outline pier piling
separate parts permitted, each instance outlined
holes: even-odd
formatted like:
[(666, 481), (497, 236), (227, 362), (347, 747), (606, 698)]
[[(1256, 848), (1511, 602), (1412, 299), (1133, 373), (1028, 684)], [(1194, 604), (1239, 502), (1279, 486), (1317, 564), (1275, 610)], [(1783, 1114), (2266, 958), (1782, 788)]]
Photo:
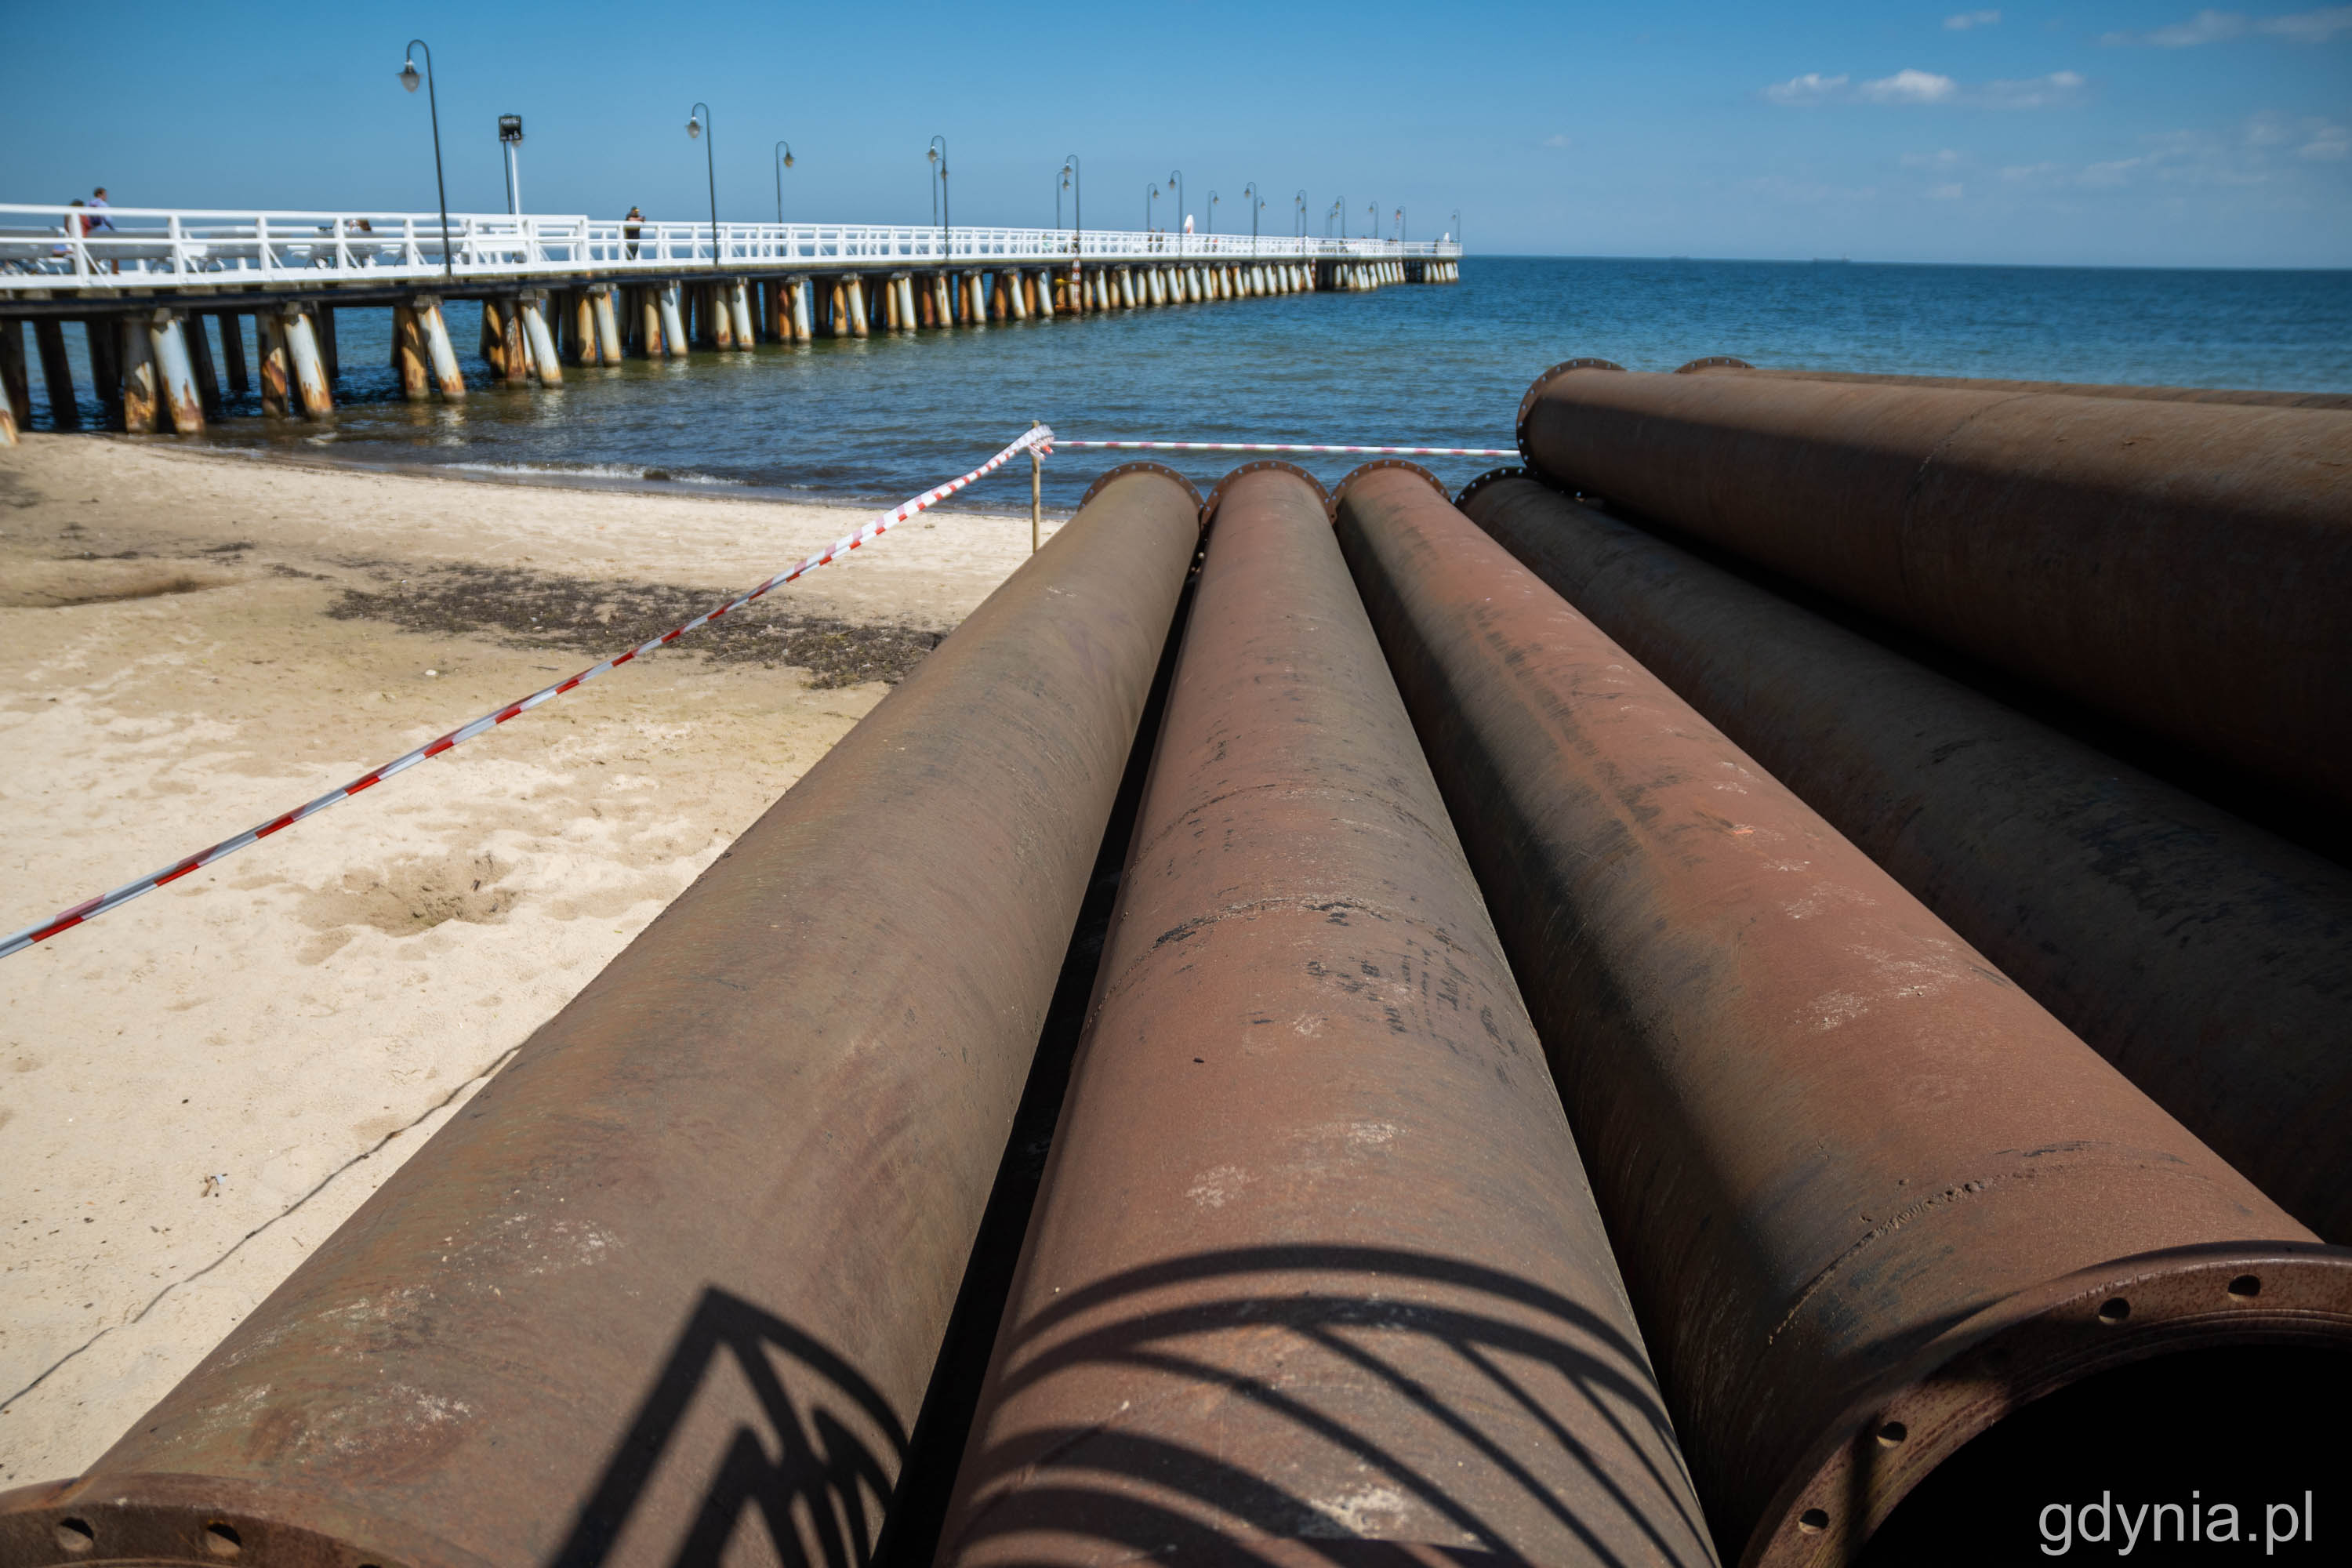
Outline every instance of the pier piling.
[(310, 311), (290, 307), (280, 313), (293, 382), (293, 387), (305, 418), (315, 421), (326, 419), (333, 410), (332, 395)]
[(113, 319), (121, 368), (121, 395), (124, 431), (131, 434), (147, 434), (158, 431), (160, 410), (153, 349), (146, 320), (126, 314)]
[(13, 319), (0, 319), (0, 414), (6, 415), (6, 444), (14, 444), (16, 431), (29, 427), (31, 416), (29, 381), (20, 321)]
[(548, 328), (543, 305), (546, 295), (534, 293), (522, 296), (520, 311), (524, 331), (528, 337), (531, 361), (541, 384), (544, 386), (561, 385), (563, 377), (561, 357)]
[(600, 365), (606, 367), (618, 367), (623, 363), (624, 353), (615, 300), (616, 289), (612, 285), (598, 285), (588, 289), (593, 310)]
[(292, 376), (284, 316), (273, 310), (264, 310), (255, 314), (259, 395), (265, 417), (283, 419), (293, 416)]
[(81, 424), (80, 411), (64, 340), (63, 322), (55, 317), (36, 317), (32, 325), (54, 430), (78, 430)]
[(174, 433), (184, 435), (201, 434), (206, 420), (187, 341), (184, 313), (177, 310), (155, 310), (149, 319), (147, 330), (154, 359), (159, 408)]

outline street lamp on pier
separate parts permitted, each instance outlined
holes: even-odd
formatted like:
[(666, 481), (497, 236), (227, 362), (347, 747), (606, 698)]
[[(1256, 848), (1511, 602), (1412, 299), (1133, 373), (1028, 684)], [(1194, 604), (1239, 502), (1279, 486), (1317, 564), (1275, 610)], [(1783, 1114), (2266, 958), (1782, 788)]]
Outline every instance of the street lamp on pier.
[[(1074, 153), (1066, 156), (1062, 172), (1063, 183), (1072, 193), (1073, 229), (1073, 252), (1074, 258), (1082, 251), (1083, 219), (1082, 215), (1082, 171), (1078, 156)], [(1074, 259), (1073, 271), (1080, 270), (1079, 263)], [(1059, 215), (1057, 188), (1057, 227)]]
[(1213, 188), (1209, 194), (1207, 208), (1207, 234), (1213, 237), (1214, 232), (1214, 210), (1221, 198), (1218, 193)]
[(1182, 231), (1182, 221), (1184, 217), (1183, 178), (1181, 171), (1172, 171), (1168, 184), (1174, 195), (1176, 205), (1179, 210), (1176, 226), (1178, 230), (1178, 253), (1181, 255), (1185, 247)]
[(1307, 236), (1307, 226), (1309, 203), (1306, 188), (1300, 188), (1297, 193), (1294, 199), (1297, 237), (1303, 240)]
[(1152, 231), (1154, 205), (1160, 193), (1160, 188), (1157, 184), (1147, 182), (1147, 213), (1146, 234), (1150, 235)]
[(933, 167), (937, 174), (936, 207), (940, 225), (941, 238), (940, 245), (942, 261), (948, 260), (950, 248), (950, 218), (949, 203), (947, 141), (943, 136), (934, 135), (927, 151), (927, 159)]
[(446, 190), (437, 126), (437, 100), (434, 87), (430, 49), (421, 39), (412, 39), (405, 47), (404, 65), (399, 74), (404, 89), (413, 94), (420, 79), (412, 52), (423, 50), (425, 59), (425, 81), (427, 89), (436, 162), (436, 191), (439, 197), (442, 237), (446, 275), (454, 278), (454, 260), (450, 244)]
[(1406, 210), (1400, 206), (1394, 214), (1397, 229), (1397, 237), (1401, 244), (1406, 238)]
[(715, 185), (715, 130), (707, 137), (705, 132), (711, 129), (711, 116), (708, 104), (698, 100), (692, 107), (686, 129), (690, 140), (702, 139), (706, 148), (706, 165), (709, 196), (714, 270), (722, 268), (716, 212)]
[(1259, 214), (1265, 205), (1259, 194), (1257, 183), (1254, 181), (1245, 185), (1244, 195), (1251, 214), (1253, 247), (1252, 254), (1255, 255), (1259, 228)]
[(794, 166), (794, 158), (787, 141), (779, 140), (774, 145), (772, 152), (776, 164), (775, 174), (777, 204), (777, 222), (781, 227), (783, 221), (781, 184), (781, 174), (783, 170)]
[(1451, 232), (1453, 242), (1459, 246), (1462, 238), (1460, 210), (1454, 209), (1451, 216), (1453, 227)]

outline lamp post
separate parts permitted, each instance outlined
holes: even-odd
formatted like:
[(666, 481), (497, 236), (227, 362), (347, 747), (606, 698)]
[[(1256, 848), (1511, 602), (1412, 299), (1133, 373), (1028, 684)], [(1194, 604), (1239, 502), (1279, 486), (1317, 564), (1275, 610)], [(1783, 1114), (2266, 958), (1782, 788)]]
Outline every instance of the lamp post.
[(499, 139), (502, 146), (510, 216), (519, 216), (520, 212), (518, 148), (524, 139), (521, 116), (509, 114), (499, 116), (498, 126)]
[(1168, 183), (1174, 195), (1179, 212), (1177, 224), (1178, 233), (1178, 252), (1181, 256), (1184, 249), (1183, 237), (1181, 231), (1184, 204), (1182, 187), (1182, 175), (1181, 171), (1172, 171)]
[(1338, 218), (1339, 238), (1345, 240), (1346, 205), (1344, 195), (1335, 200), (1331, 214)]
[(1243, 193), (1250, 210), (1252, 226), (1252, 256), (1256, 254), (1259, 226), (1259, 213), (1265, 204), (1260, 195), (1256, 182), (1253, 181), (1246, 184)]
[(777, 221), (780, 228), (783, 222), (781, 184), (782, 171), (794, 166), (794, 158), (787, 141), (779, 140), (771, 152), (776, 162), (775, 174), (777, 205)]
[[(1064, 183), (1072, 190), (1073, 225), (1073, 243), (1072, 253), (1075, 258), (1082, 250), (1083, 220), (1082, 212), (1082, 171), (1078, 156), (1074, 153), (1066, 157), (1062, 172)], [(1073, 270), (1080, 270), (1079, 265), (1074, 258)], [(1057, 189), (1057, 227), (1058, 224), (1058, 193)]]
[(1379, 219), (1378, 204), (1376, 200), (1368, 205), (1368, 237), (1376, 241), (1379, 237)]
[(1462, 237), (1460, 215), (1459, 210), (1455, 209), (1451, 213), (1453, 225), (1452, 235), (1453, 241), (1458, 246), (1461, 242)]
[(1406, 236), (1406, 210), (1400, 206), (1394, 214), (1397, 229), (1397, 237), (1400, 243), (1404, 242)]
[[(427, 89), (433, 136), (446, 275), (454, 278), (454, 260), (450, 245), (445, 183), (437, 126), (437, 100), (434, 88), (429, 47), (420, 39), (412, 39), (406, 47), (406, 51), (423, 50), (425, 58), (425, 79)], [(404, 52), (404, 60), (399, 77), (405, 90), (413, 94), (418, 84), (419, 77), (412, 54)]]
[(1301, 187), (1297, 193), (1294, 199), (1297, 237), (1303, 240), (1307, 236), (1307, 211), (1309, 204), (1307, 190)]
[[(698, 100), (692, 108), (686, 129), (690, 140), (702, 139), (706, 148), (706, 166), (709, 195), (714, 270), (721, 266), (715, 197), (715, 129), (710, 127), (710, 111), (707, 104)], [(711, 135), (705, 137), (706, 129), (711, 130)]]
[(948, 143), (942, 135), (934, 135), (927, 151), (927, 159), (934, 167), (937, 177), (936, 192), (941, 235), (940, 247), (942, 262), (948, 259), (950, 247), (950, 218), (948, 186)]
[(1213, 188), (1209, 194), (1207, 208), (1207, 235), (1213, 237), (1214, 210), (1221, 198), (1218, 193)]

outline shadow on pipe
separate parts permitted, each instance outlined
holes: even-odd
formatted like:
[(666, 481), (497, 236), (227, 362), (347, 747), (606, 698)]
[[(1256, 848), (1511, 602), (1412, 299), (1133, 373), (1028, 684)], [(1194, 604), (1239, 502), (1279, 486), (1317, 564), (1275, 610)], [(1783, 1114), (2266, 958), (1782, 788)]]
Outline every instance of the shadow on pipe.
[[(1383, 1563), (1425, 1562), (1426, 1542), (1397, 1541), (1381, 1528), (1417, 1512), (1443, 1521), (1459, 1542), (1433, 1548), (1444, 1562), (1523, 1562), (1510, 1513), (1546, 1517), (1600, 1564), (1710, 1563), (1696, 1511), (1667, 1502), (1685, 1487), (1679, 1467), (1638, 1466), (1636, 1489), (1615, 1462), (1633, 1452), (1672, 1455), (1673, 1432), (1638, 1343), (1617, 1322), (1528, 1279), (1449, 1258), (1381, 1247), (1300, 1243), (1176, 1257), (1066, 1293), (1007, 1335), (998, 1356), (1017, 1372), (991, 1391), (992, 1399), (1093, 1372), (1175, 1388), (1178, 1407), (1248, 1409), (1305, 1452), (1337, 1451), (1354, 1471), (1356, 1485), (1333, 1491), (1314, 1462), (1252, 1443), (1247, 1463), (1223, 1450), (1152, 1436), (1144, 1420), (1028, 1429), (970, 1456), (962, 1482), (974, 1496), (997, 1495), (961, 1523), (960, 1561), (1003, 1561), (998, 1542), (1028, 1548), (1053, 1535), (1181, 1562)], [(1554, 1445), (1559, 1459), (1518, 1464), (1521, 1424), (1529, 1421)], [(1433, 1435), (1478, 1467), (1479, 1485), (1465, 1486), (1453, 1462), (1433, 1463)], [(1596, 1453), (1573, 1430), (1588, 1418), (1622, 1446)], [(1284, 1372), (1277, 1383), (1234, 1371), (1241, 1358)], [(1318, 1385), (1356, 1391), (1347, 1402), (1318, 1397)], [(1488, 1484), (1496, 1474), (1510, 1481), (1499, 1507)], [(1009, 1486), (1034, 1467), (1048, 1479)], [(1199, 1428), (1207, 1438), (1227, 1416)]]

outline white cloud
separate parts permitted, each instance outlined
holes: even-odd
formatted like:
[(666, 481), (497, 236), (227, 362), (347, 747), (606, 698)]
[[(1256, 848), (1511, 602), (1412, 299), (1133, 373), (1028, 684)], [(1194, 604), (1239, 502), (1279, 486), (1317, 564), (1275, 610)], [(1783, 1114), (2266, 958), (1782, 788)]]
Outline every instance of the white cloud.
[(2255, 24), (2259, 31), (2309, 44), (2324, 43), (2343, 33), (2352, 30), (2352, 5), (2322, 7), (2313, 11), (2265, 18)]
[(1931, 153), (1914, 153), (1902, 154), (1900, 160), (1902, 166), (1908, 168), (1950, 169), (1958, 166), (1965, 161), (1963, 155), (1956, 150), (1944, 149)]
[(1986, 107), (2020, 110), (2060, 106), (2078, 101), (2087, 85), (2086, 78), (2072, 70), (2062, 70), (2042, 77), (2019, 80), (1995, 80), (1972, 92), (1969, 100)]
[(1832, 103), (1863, 103), (1895, 106), (1961, 105), (1998, 109), (2032, 109), (2059, 106), (2079, 101), (2088, 85), (2087, 78), (2068, 69), (2021, 80), (1996, 80), (1970, 86), (1938, 73), (1906, 68), (1885, 78), (1854, 82), (1847, 74), (1808, 73), (1765, 88), (1763, 96), (1770, 102), (1800, 108)]
[(1570, 139), (1563, 133), (1556, 133), (1542, 140), (1540, 145), (1546, 148), (1563, 149), (1571, 145)]
[(2297, 151), (2297, 155), (2306, 160), (2332, 162), (2352, 158), (2352, 131), (2343, 125), (2321, 121), (2305, 121), (2305, 132), (2309, 138)]
[(2202, 9), (2188, 20), (2146, 33), (2111, 32), (2102, 36), (2100, 43), (2110, 46), (2146, 46), (2168, 48), (2190, 47), (2242, 37), (2250, 32), (2285, 37), (2305, 44), (2322, 44), (2352, 30), (2352, 5), (2321, 7), (2311, 11), (2251, 19), (2243, 13)]
[(1950, 183), (1931, 187), (1928, 193), (1931, 199), (1939, 200), (1960, 200), (1965, 195), (1965, 185), (1958, 183)]
[(1766, 98), (1774, 102), (1788, 105), (1804, 105), (1827, 101), (1842, 95), (1851, 80), (1847, 75), (1826, 76), (1817, 73), (1805, 73), (1788, 81), (1772, 85), (1764, 89)]
[(1906, 68), (1887, 78), (1863, 82), (1853, 90), (1862, 100), (1874, 103), (1926, 104), (1948, 101), (1958, 93), (1958, 84), (1949, 77)]
[(1943, 25), (1947, 30), (1964, 31), (1976, 27), (1995, 26), (2001, 20), (2002, 13), (1996, 9), (1968, 12), (1947, 16)]

